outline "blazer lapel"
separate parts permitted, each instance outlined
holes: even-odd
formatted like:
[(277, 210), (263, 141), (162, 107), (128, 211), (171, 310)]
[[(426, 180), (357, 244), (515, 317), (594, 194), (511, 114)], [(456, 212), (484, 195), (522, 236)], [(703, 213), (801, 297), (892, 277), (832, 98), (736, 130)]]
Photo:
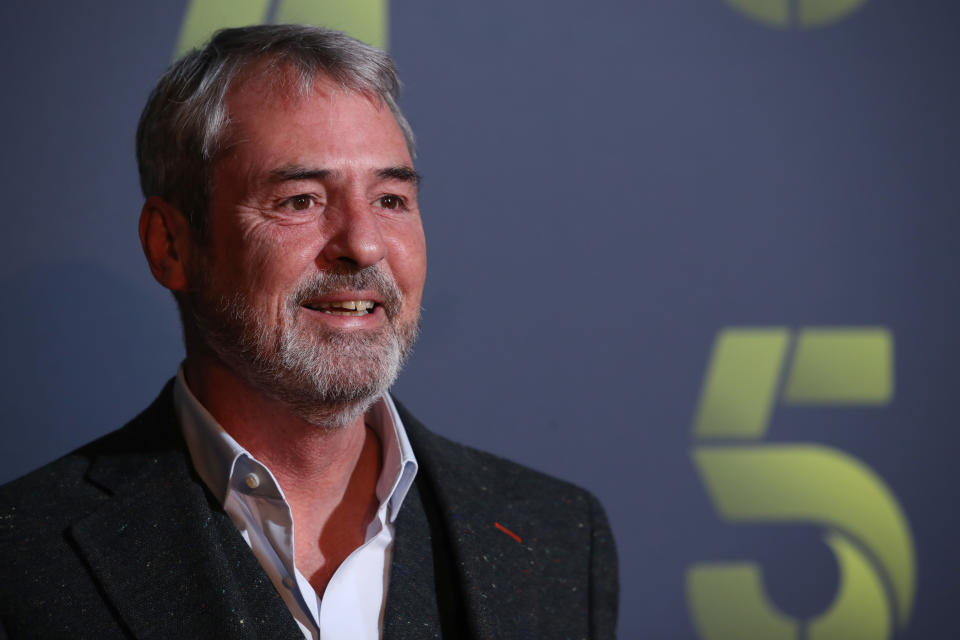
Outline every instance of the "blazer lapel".
[[(556, 507), (582, 499), (582, 492), (560, 493), (554, 489), (538, 491), (538, 474), (528, 472), (522, 483), (517, 481), (522, 468), (450, 442), (430, 432), (398, 403), (398, 408), (420, 465), (419, 478), (434, 493), (442, 527), (446, 530), (454, 576), (458, 582), (471, 637), (529, 639), (556, 637), (556, 621), (581, 620), (583, 628), (563, 628), (566, 637), (587, 637), (589, 613), (583, 605), (589, 583), (589, 554), (578, 551), (589, 545), (584, 522), (568, 522), (562, 516), (570, 511)], [(527, 494), (517, 487), (527, 487)]]
[(406, 640), (441, 637), (440, 618), (434, 575), (434, 561), (432, 547), (431, 533), (415, 482), (406, 496), (401, 510), (394, 524), (394, 537), (391, 554), (391, 564), (384, 617), (383, 640)]
[[(435, 501), (439, 526), (448, 542), (448, 570), (456, 584), (461, 603), (461, 623), (469, 627), (469, 637), (496, 638), (500, 637), (523, 638), (514, 623), (523, 617), (521, 611), (514, 612), (510, 591), (512, 577), (530, 564), (526, 547), (495, 527), (499, 516), (490, 513), (483, 495), (474, 495), (480, 484), (462, 475), (473, 466), (449, 457), (449, 452), (437, 451), (444, 441), (428, 431), (404, 409), (401, 415), (419, 462), (418, 483), (427, 486)], [(517, 504), (506, 496), (498, 495), (496, 503)], [(509, 522), (509, 514), (502, 514), (499, 518)], [(482, 487), (480, 491), (491, 491), (494, 487)]]
[(408, 493), (395, 524), (395, 533), (391, 557), (391, 567), (384, 620), (383, 640), (418, 640), (424, 638), (442, 638), (448, 640), (470, 637), (460, 584), (445, 527), (430, 486), (423, 474), (418, 474), (417, 480)]
[[(114, 494), (95, 512), (74, 524), (70, 533), (107, 597), (131, 632), (138, 638), (302, 638), (301, 632), (274, 587), (230, 520), (196, 477), (173, 418), (167, 391), (128, 428), (130, 437), (96, 460), (87, 477)], [(170, 406), (157, 408), (165, 398)]]

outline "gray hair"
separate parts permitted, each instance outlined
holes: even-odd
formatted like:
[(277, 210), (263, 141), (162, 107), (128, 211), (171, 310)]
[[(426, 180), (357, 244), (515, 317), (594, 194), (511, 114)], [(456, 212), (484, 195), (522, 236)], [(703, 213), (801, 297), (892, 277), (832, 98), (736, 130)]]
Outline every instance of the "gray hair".
[(162, 77), (148, 99), (138, 125), (136, 147), (141, 188), (145, 197), (157, 195), (178, 207), (202, 240), (206, 235), (213, 164), (228, 143), (229, 115), (225, 103), (227, 93), (237, 76), (259, 63), (267, 63), (259, 72), (266, 73), (283, 68), (295, 71), (296, 89), (303, 96), (310, 91), (318, 75), (322, 74), (345, 89), (379, 99), (390, 109), (400, 127), (410, 153), (414, 155), (413, 133), (397, 104), (400, 85), (393, 62), (385, 52), (334, 30), (308, 25), (261, 25), (219, 30), (203, 49), (193, 50), (174, 63)]

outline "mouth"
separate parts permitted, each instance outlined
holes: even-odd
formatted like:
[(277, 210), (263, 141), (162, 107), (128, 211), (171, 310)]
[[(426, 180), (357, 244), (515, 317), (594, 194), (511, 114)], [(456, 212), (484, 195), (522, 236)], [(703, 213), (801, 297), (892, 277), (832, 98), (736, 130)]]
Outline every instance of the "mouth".
[(376, 301), (370, 300), (343, 300), (341, 301), (306, 301), (302, 306), (309, 309), (337, 316), (363, 316), (374, 312), (377, 306), (381, 306)]

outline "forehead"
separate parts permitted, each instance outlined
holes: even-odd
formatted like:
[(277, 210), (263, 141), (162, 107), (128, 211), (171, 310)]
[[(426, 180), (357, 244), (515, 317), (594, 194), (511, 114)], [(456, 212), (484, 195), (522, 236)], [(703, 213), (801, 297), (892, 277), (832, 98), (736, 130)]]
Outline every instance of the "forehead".
[[(261, 160), (268, 162), (278, 153), (287, 156), (298, 153), (309, 154), (328, 163), (348, 159), (356, 163), (366, 157), (370, 162), (412, 165), (403, 134), (391, 111), (378, 97), (345, 88), (325, 75), (318, 74), (306, 88), (292, 69), (268, 68), (260, 71), (247, 72), (233, 82), (226, 96), (228, 122), (226, 150), (228, 157), (252, 152), (262, 156)], [(294, 158), (284, 157), (283, 161), (288, 162)]]

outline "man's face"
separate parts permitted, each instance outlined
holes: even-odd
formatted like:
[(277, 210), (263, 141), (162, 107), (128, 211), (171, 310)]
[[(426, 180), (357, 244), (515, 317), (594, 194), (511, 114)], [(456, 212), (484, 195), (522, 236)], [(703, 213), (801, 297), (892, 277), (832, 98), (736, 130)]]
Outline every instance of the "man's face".
[(190, 301), (200, 339), (233, 373), (271, 397), (283, 401), (301, 417), (316, 424), (340, 426), (352, 420), (392, 383), (415, 337), (426, 267), (425, 243), (417, 201), (416, 174), (401, 131), (389, 109), (379, 101), (342, 89), (322, 77), (307, 96), (289, 96), (276, 89), (278, 83), (252, 79), (229, 91), (230, 146), (213, 168), (208, 244), (195, 252), (189, 271)]

